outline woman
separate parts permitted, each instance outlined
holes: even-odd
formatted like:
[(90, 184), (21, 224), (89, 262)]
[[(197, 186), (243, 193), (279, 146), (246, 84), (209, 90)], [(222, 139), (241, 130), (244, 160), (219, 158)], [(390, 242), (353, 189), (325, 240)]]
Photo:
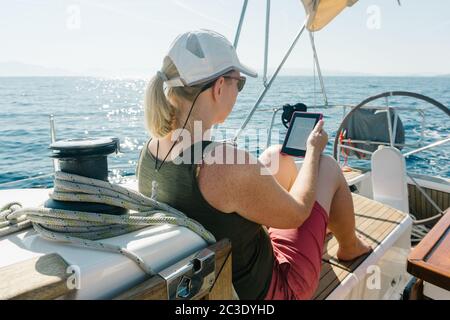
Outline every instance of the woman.
[[(199, 222), (218, 239), (230, 238), (233, 250), (233, 284), (240, 299), (311, 299), (318, 284), (322, 253), (327, 226), (333, 232), (339, 243), (338, 259), (350, 260), (368, 252), (370, 248), (356, 236), (353, 204), (349, 189), (338, 165), (331, 157), (321, 155), (327, 143), (327, 136), (321, 120), (308, 138), (306, 155), (301, 170), (297, 171), (293, 157), (280, 155), (280, 146), (273, 146), (264, 151), (258, 160), (245, 151), (229, 145), (208, 141), (208, 131), (215, 124), (223, 122), (231, 112), (238, 94), (246, 81), (239, 73), (256, 76), (254, 72), (241, 64), (232, 45), (221, 35), (211, 31), (201, 30), (180, 35), (174, 42), (163, 63), (163, 67), (151, 81), (146, 92), (145, 107), (145, 118), (147, 127), (152, 137), (142, 151), (137, 170), (140, 192), (173, 206)], [(202, 135), (194, 134), (195, 120), (198, 124)], [(238, 163), (229, 159), (243, 160)]]

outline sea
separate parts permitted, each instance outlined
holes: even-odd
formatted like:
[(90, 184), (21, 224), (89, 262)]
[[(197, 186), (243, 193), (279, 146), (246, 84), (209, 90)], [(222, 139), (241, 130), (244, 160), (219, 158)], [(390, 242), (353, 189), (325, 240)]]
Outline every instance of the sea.
[[(0, 77), (0, 189), (52, 187), (53, 162), (50, 157), (50, 115), (54, 116), (57, 140), (79, 138), (116, 137), (120, 139), (121, 153), (110, 155), (108, 159), (110, 181), (119, 182), (135, 174), (137, 160), (144, 144), (150, 137), (144, 126), (143, 102), (147, 79), (117, 79), (86, 77)], [(324, 77), (328, 106), (324, 106), (324, 98), (317, 79), (306, 76), (280, 76), (275, 80), (238, 140), (238, 145), (257, 156), (264, 150), (274, 109), (290, 104), (303, 103), (308, 106), (308, 111), (324, 113), (325, 127), (330, 139), (325, 152), (331, 155), (336, 132), (346, 112), (368, 97), (388, 91), (406, 91), (419, 93), (431, 97), (449, 108), (450, 104), (450, 77)], [(405, 131), (405, 147), (400, 151), (404, 153), (449, 137), (450, 118), (443, 112), (427, 102), (407, 97), (393, 97), (372, 102), (372, 106), (384, 106), (388, 104), (396, 109)], [(248, 79), (245, 89), (239, 94), (235, 107), (226, 121), (217, 128), (214, 137), (223, 139), (233, 137), (265, 88), (260, 80)], [(450, 178), (449, 156), (450, 152), (450, 142), (406, 157), (407, 171), (422, 174)], [(273, 128), (279, 133), (272, 136), (271, 143), (282, 142), (286, 131), (281, 122), (281, 111), (275, 115)], [(369, 160), (354, 159), (349, 157), (348, 165), (369, 166)]]

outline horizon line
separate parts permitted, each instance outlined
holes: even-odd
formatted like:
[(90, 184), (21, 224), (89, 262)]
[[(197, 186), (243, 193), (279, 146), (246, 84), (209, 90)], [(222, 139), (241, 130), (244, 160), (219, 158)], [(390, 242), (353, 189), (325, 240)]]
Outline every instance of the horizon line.
[[(109, 75), (96, 75), (88, 74), (84, 75), (82, 74), (76, 75), (70, 74), (64, 75), (0, 75), (0, 78), (97, 78), (116, 79), (121, 78), (142, 79), (149, 78), (148, 76), (132, 75), (119, 75), (115, 76)], [(343, 74), (331, 74), (329, 75), (323, 74), (323, 78), (332, 77), (391, 77), (414, 78), (445, 78), (450, 77), (450, 74), (371, 74), (357, 73), (353, 74), (350, 72), (343, 72)], [(314, 75), (302, 74), (280, 74), (276, 77), (314, 77)]]

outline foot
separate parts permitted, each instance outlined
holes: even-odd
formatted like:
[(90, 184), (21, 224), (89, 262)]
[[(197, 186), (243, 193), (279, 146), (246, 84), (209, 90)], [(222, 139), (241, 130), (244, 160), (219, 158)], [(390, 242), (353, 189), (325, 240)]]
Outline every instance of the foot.
[(358, 237), (357, 238), (356, 236), (354, 241), (351, 245), (345, 246), (346, 247), (340, 245), (337, 254), (337, 258), (341, 261), (350, 261), (356, 259), (356, 258), (368, 253), (372, 251), (372, 249), (365, 241)]

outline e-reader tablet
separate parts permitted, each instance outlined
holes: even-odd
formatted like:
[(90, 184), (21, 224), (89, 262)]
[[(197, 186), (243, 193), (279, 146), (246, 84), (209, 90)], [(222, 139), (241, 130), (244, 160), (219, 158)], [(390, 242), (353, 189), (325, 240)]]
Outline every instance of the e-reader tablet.
[(306, 146), (307, 140), (311, 132), (322, 117), (322, 113), (294, 112), (292, 117), (290, 123), (281, 151), (281, 153), (299, 157), (304, 157), (306, 153)]

